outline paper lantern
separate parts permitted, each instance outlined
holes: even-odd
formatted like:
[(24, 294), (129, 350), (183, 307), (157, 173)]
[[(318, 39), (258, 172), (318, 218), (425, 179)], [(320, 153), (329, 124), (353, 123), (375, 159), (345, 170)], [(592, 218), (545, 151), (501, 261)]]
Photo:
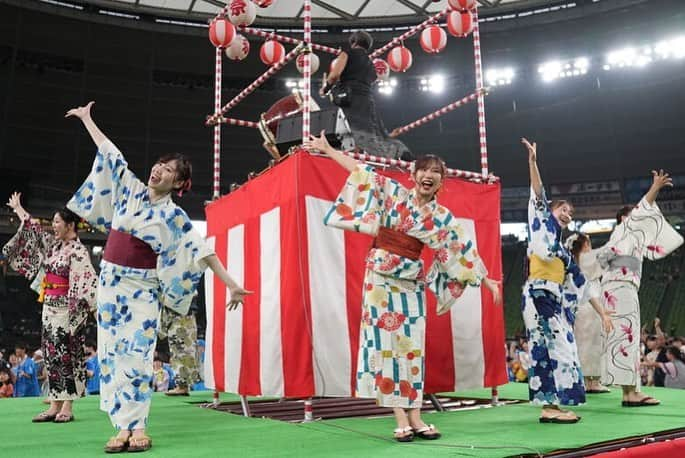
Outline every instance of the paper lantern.
[(261, 46), (260, 51), (260, 59), (267, 65), (273, 65), (283, 60), (285, 56), (285, 49), (282, 44), (275, 40), (268, 40)]
[(256, 5), (249, 0), (232, 0), (229, 6), (229, 19), (234, 25), (239, 27), (252, 25), (256, 17)]
[(447, 36), (444, 30), (440, 27), (436, 25), (425, 28), (422, 32), (420, 38), (420, 44), (423, 50), (430, 54), (440, 53), (445, 47), (447, 43)]
[(458, 11), (470, 11), (476, 8), (476, 0), (448, 0), (448, 4), (453, 10)]
[(254, 0), (254, 3), (258, 6), (262, 8), (266, 8), (270, 6), (274, 3), (275, 0)]
[[(310, 74), (314, 74), (318, 69), (320, 65), (320, 61), (317, 55), (313, 53), (309, 53), (310, 59)], [(296, 67), (298, 71), (302, 74), (304, 74), (304, 59), (305, 53), (297, 55), (299, 56), (296, 59)]]
[(377, 78), (381, 80), (387, 80), (389, 76), (390, 68), (388, 64), (385, 60), (379, 58), (373, 59), (373, 63), (377, 76)]
[(397, 46), (390, 51), (388, 55), (387, 61), (391, 70), (397, 72), (404, 72), (410, 68), (412, 64), (412, 55), (410, 51), (406, 47), (402, 46)]
[(247, 38), (246, 39), (243, 35), (237, 34), (233, 40), (230, 46), (227, 47), (225, 52), (227, 57), (232, 60), (242, 60), (246, 58), (249, 53), (250, 48), (250, 44)]
[(449, 13), (447, 20), (447, 27), (450, 34), (456, 37), (465, 37), (473, 31), (474, 25), (473, 15), (469, 12), (458, 12), (454, 11)]
[(224, 17), (220, 17), (212, 20), (209, 27), (209, 38), (214, 47), (225, 48), (230, 45), (236, 34), (234, 26)]

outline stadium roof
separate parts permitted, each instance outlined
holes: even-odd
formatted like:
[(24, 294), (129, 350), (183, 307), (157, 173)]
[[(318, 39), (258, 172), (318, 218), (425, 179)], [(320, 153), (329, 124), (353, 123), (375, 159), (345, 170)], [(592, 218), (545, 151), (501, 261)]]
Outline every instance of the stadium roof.
[[(312, 0), (312, 16), (316, 25), (349, 27), (391, 25), (415, 22), (441, 10), (447, 6), (447, 0)], [(205, 19), (214, 15), (230, 1), (226, 0), (81, 0), (79, 3), (136, 14), (146, 14), (192, 20)], [(286, 0), (274, 0), (272, 5), (267, 8), (258, 8), (258, 17), (257, 24), (263, 26), (301, 26), (302, 1)], [(480, 15), (506, 14), (523, 10), (530, 10), (546, 8), (556, 8), (573, 2), (566, 0), (478, 0)]]

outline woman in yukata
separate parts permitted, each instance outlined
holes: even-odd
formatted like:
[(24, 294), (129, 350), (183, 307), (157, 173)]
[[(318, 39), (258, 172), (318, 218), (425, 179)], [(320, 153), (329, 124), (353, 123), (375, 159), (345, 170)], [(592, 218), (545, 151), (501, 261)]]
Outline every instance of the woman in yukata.
[[(303, 144), (306, 149), (322, 151), (351, 173), (337, 200), (325, 218), (325, 224), (338, 228), (375, 235), (374, 245), (367, 256), (363, 291), (362, 318), (357, 370), (357, 396), (376, 398), (378, 405), (393, 409), (397, 424), (393, 437), (400, 442), (409, 442), (415, 438), (438, 439), (441, 433), (432, 425), (425, 425), (420, 415), (423, 398), (425, 347), (425, 331), (427, 310), (425, 290), (427, 285), (435, 292), (438, 300), (438, 313), (445, 313), (461, 295), (466, 287), (484, 285), (492, 292), (496, 303), (500, 303), (499, 283), (487, 277), (487, 270), (476, 250), (474, 241), (449, 210), (437, 203), (436, 196), (447, 170), (442, 160), (435, 156), (425, 156), (417, 160), (412, 176), (415, 186), (410, 191), (396, 181), (378, 174), (369, 166), (362, 164), (331, 147), (322, 132), (320, 137), (312, 137)], [(420, 254), (425, 244), (435, 251), (435, 260), (429, 272), (424, 272)]]
[(565, 245), (572, 255), (573, 259), (580, 268), (587, 281), (587, 291), (585, 297), (590, 298), (581, 302), (575, 315), (574, 332), (578, 349), (579, 359), (584, 378), (586, 393), (607, 393), (611, 391), (600, 383), (602, 372), (602, 360), (604, 338), (613, 328), (610, 315), (604, 308), (601, 302), (601, 289), (600, 285), (602, 270), (597, 260), (598, 249), (593, 250), (589, 236), (583, 233), (578, 232), (571, 235), (566, 241)]
[(65, 423), (73, 420), (72, 402), (84, 395), (86, 377), (84, 348), (85, 340), (85, 326), (88, 314), (94, 312), (97, 283), (97, 276), (92, 265), (88, 251), (78, 238), (77, 227), (80, 218), (67, 208), (55, 212), (52, 222), (52, 231), (45, 230), (21, 205), (21, 194), (14, 192), (6, 204), (16, 213), (21, 222), (18, 232), (3, 248), (3, 254), (8, 258), (10, 267), (40, 286), (39, 302), (43, 302), (42, 317), (42, 343), (49, 380), (49, 409), (33, 417), (33, 422), (46, 422)]
[(98, 149), (91, 173), (69, 202), (68, 207), (88, 221), (94, 227), (109, 234), (102, 260), (97, 295), (98, 325), (98, 354), (101, 371), (100, 408), (107, 412), (118, 434), (106, 443), (105, 452), (145, 451), (152, 446), (151, 438), (145, 435), (152, 391), (153, 359), (161, 308), (165, 306), (181, 314), (187, 313), (202, 274), (208, 266), (230, 290), (229, 308), (236, 308), (249, 293), (232, 279), (216, 256), (194, 229), (186, 213), (171, 200), (171, 192), (181, 193), (190, 189), (191, 166), (188, 160), (180, 154), (165, 156), (154, 163), (146, 186), (131, 172), (123, 155), (95, 124), (90, 114), (93, 101), (84, 106), (69, 110), (65, 117), (77, 117), (82, 121)]
[(658, 405), (660, 401), (641, 393), (640, 362), (640, 310), (638, 293), (641, 277), (643, 259), (656, 260), (663, 258), (683, 244), (683, 237), (667, 222), (655, 201), (659, 192), (663, 187), (672, 186), (672, 179), (661, 169), (659, 172), (653, 171), (653, 184), (635, 208), (631, 206), (623, 207), (617, 214), (617, 225), (611, 235), (609, 242), (603, 246), (597, 259), (605, 270), (602, 280), (602, 299), (606, 308), (614, 312), (612, 318), (614, 329), (608, 336), (604, 356), (606, 364), (602, 379), (603, 383), (621, 385), (623, 390), (622, 407), (637, 407)]
[(585, 393), (573, 328), (576, 308), (584, 292), (586, 280), (570, 254), (561, 241), (562, 230), (572, 221), (573, 206), (565, 200), (548, 203), (537, 164), (536, 143), (531, 144), (525, 139), (521, 141), (527, 147), (531, 185), (531, 194), (528, 211), (528, 276), (523, 288), (522, 311), (528, 339), (531, 362), (529, 373), (529, 396), (531, 403), (542, 406), (540, 423), (575, 423), (581, 419), (573, 411), (560, 409), (560, 405), (578, 405), (585, 402)]

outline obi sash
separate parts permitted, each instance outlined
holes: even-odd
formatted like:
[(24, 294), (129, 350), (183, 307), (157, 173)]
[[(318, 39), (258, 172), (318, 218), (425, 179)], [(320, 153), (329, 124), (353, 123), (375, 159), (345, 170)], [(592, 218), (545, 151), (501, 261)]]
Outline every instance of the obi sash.
[(374, 241), (373, 247), (385, 250), (389, 252), (415, 261), (419, 260), (424, 244), (416, 238), (401, 232), (384, 227), (379, 227), (378, 233)]
[(120, 266), (144, 269), (155, 269), (157, 265), (157, 255), (148, 244), (130, 234), (112, 229), (109, 234), (104, 251), (103, 258), (106, 261)]
[(52, 273), (46, 273), (46, 274), (41, 283), (38, 301), (42, 303), (46, 295), (53, 296), (65, 296), (68, 294), (69, 286), (69, 278), (60, 276)]
[(626, 268), (631, 271), (635, 273), (640, 273), (642, 264), (641, 260), (633, 256), (623, 255), (619, 255), (614, 257), (609, 260), (609, 265), (610, 269), (615, 269)]
[(534, 254), (529, 257), (529, 274), (528, 278), (531, 280), (545, 280), (560, 284), (564, 284), (565, 272), (565, 267), (563, 261), (559, 258), (554, 258), (549, 261), (546, 261)]

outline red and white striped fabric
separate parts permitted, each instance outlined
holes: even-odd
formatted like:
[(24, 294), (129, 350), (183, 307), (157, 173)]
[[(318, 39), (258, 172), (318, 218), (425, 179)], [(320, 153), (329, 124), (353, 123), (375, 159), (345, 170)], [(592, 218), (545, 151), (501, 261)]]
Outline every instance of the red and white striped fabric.
[(285, 49), (282, 44), (275, 40), (268, 40), (260, 47), (260, 58), (264, 64), (269, 65), (273, 65), (283, 60), (285, 53)]
[[(225, 286), (211, 275), (206, 276), (207, 315), (205, 377), (207, 386), (221, 391), (250, 395), (299, 397), (322, 396), (349, 396), (353, 394), (361, 312), (361, 291), (365, 256), (372, 242), (370, 237), (323, 226), (323, 217), (346, 179), (347, 173), (331, 160), (299, 152), (207, 207), (208, 239), (234, 278), (254, 292), (237, 311), (226, 311), (227, 293)], [(437, 392), (505, 384), (506, 379), (502, 308), (493, 304), (490, 295), (470, 287), (455, 308), (444, 316), (435, 315), (435, 299), (429, 296), (426, 347), (426, 392)], [(451, 209), (466, 227), (472, 228), (479, 251), (494, 278), (501, 278), (499, 226), (499, 184), (479, 184), (448, 178), (438, 199)], [(389, 171), (388, 175), (409, 185), (408, 174)]]
[(450, 34), (456, 37), (465, 37), (473, 31), (474, 25), (474, 19), (471, 12), (462, 12), (452, 11), (447, 17), (447, 27)]
[(412, 64), (413, 60), (412, 54), (409, 49), (403, 46), (397, 46), (391, 50), (388, 54), (387, 61), (391, 69), (396, 72), (404, 72), (410, 68)]
[(209, 27), (209, 38), (212, 44), (216, 47), (224, 48), (230, 45), (236, 34), (235, 28), (225, 17), (219, 17), (212, 20)]
[(434, 25), (423, 30), (420, 37), (420, 45), (425, 52), (433, 54), (438, 53), (445, 49), (447, 42), (447, 36), (444, 30), (440, 26)]

